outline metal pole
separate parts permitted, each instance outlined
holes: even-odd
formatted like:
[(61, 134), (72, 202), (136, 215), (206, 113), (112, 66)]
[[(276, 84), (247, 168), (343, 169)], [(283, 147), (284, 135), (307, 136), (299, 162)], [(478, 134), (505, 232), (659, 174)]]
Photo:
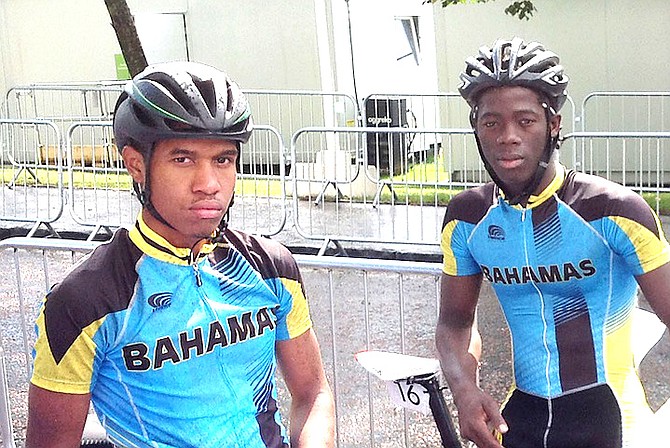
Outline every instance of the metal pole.
[(442, 441), (443, 448), (462, 448), (462, 445), (457, 435), (454, 424), (442, 393), (437, 379), (435, 373), (428, 377), (414, 377), (415, 382), (422, 385), (428, 390), (429, 396), (429, 405)]

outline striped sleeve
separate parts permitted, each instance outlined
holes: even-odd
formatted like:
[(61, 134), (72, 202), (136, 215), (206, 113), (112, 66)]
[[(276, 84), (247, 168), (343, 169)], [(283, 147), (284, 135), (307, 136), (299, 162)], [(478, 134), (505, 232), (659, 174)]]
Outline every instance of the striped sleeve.
[(615, 249), (626, 261), (636, 276), (649, 272), (669, 262), (670, 260), (670, 248), (657, 219), (658, 226), (656, 231), (651, 230), (637, 221), (624, 217), (614, 216), (609, 218), (611, 225), (616, 228), (613, 232)]
[(286, 316), (284, 325), (280, 322), (277, 335), (279, 340), (291, 339), (301, 335), (307, 331), (312, 327), (312, 322), (310, 316), (308, 304), (301, 284), (297, 280), (282, 279), (283, 287), (290, 296), (290, 310)]
[(455, 196), (450, 202), (446, 211), (441, 234), (441, 248), (443, 255), (443, 273), (454, 276), (464, 276), (476, 274), (481, 272), (480, 266), (472, 256), (468, 243), (470, 236), (475, 229), (478, 222), (482, 220), (492, 203), (494, 183), (490, 183), (483, 186), (464, 191)]
[(457, 220), (451, 220), (444, 225), (441, 237), (441, 246), (443, 257), (443, 272), (448, 275), (457, 276), (473, 275), (481, 272), (480, 266), (473, 258), (468, 247), (467, 241), (468, 229), (473, 225)]

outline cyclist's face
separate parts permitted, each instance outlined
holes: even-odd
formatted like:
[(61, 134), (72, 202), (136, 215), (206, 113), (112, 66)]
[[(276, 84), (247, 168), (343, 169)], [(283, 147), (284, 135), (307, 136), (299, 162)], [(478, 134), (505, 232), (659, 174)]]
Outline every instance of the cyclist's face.
[[(547, 137), (547, 120), (540, 96), (532, 90), (524, 87), (508, 87), (492, 88), (484, 92), (478, 102), (478, 112), (475, 127), (481, 143), (483, 153), (497, 175), (507, 188), (509, 194), (519, 194), (535, 173), (544, 151)], [(549, 128), (552, 136), (558, 135), (560, 124), (560, 116), (556, 115), (549, 121)], [(553, 175), (553, 170), (547, 170), (544, 178), (537, 190), (544, 188)]]
[(151, 202), (160, 215), (174, 228), (167, 226), (159, 221), (149, 213), (143, 213), (144, 219), (151, 228), (177, 247), (191, 247), (201, 239), (210, 236), (220, 222), (230, 203), (234, 189), (236, 177), (236, 162), (238, 155), (237, 145), (232, 141), (196, 139), (174, 139), (161, 141), (156, 144), (151, 158), (150, 181), (150, 196)]

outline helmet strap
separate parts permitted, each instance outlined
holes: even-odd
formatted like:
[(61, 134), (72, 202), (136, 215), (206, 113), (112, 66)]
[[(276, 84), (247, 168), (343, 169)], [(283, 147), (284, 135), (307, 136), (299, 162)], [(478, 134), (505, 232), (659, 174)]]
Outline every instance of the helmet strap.
[(138, 198), (144, 209), (145, 209), (157, 220), (163, 224), (174, 230), (177, 230), (167, 220), (162, 217), (151, 201), (150, 176), (150, 164), (153, 148), (144, 154), (145, 176), (145, 182), (143, 186), (136, 182), (133, 182), (133, 188)]

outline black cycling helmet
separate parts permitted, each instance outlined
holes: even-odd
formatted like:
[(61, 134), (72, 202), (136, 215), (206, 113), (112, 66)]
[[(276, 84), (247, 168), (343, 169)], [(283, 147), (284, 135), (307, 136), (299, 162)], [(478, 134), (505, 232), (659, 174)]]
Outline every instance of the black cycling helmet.
[[(128, 144), (142, 153), (146, 163), (146, 181), (143, 188), (134, 183), (134, 188), (141, 202), (154, 217), (170, 227), (174, 227), (164, 219), (150, 201), (149, 168), (154, 145), (161, 140), (180, 138), (217, 139), (235, 141), (239, 145), (248, 141), (252, 132), (251, 111), (247, 100), (238, 85), (223, 72), (211, 66), (194, 62), (168, 62), (149, 66), (127, 83), (116, 104), (113, 119), (113, 127), (116, 146), (121, 153)], [(221, 224), (225, 226), (225, 217)]]
[(475, 57), (467, 57), (466, 62), (466, 69), (460, 76), (462, 83), (459, 88), (459, 93), (474, 108), (481, 93), (491, 87), (512, 86), (522, 86), (541, 92), (546, 97), (555, 113), (559, 111), (565, 102), (567, 97), (566, 91), (569, 80), (559, 62), (558, 56), (554, 53), (545, 49), (543, 45), (537, 42), (526, 43), (520, 38), (516, 37), (511, 40), (497, 40), (491, 48), (484, 46), (479, 49), (479, 54)]
[[(459, 76), (462, 82), (458, 91), (471, 107), (470, 121), (475, 131), (475, 137), (480, 155), (486, 169), (493, 180), (505, 194), (511, 204), (517, 204), (527, 200), (539, 185), (553, 153), (558, 146), (559, 139), (558, 135), (551, 137), (550, 119), (557, 114), (567, 99), (567, 86), (569, 80), (556, 54), (545, 49), (543, 45), (537, 42), (526, 43), (520, 38), (516, 37), (511, 40), (497, 40), (491, 48), (484, 46), (480, 48), (477, 57), (467, 57), (465, 71)], [(480, 141), (476, 131), (477, 103), (482, 93), (492, 87), (518, 86), (532, 89), (541, 96), (547, 119), (547, 135), (544, 151), (535, 174), (518, 195), (512, 197), (483, 154)]]
[(210, 66), (193, 62), (169, 62), (149, 66), (127, 83), (116, 105), (114, 115), (114, 133), (117, 147), (121, 152), (124, 146), (130, 143), (139, 143), (149, 147), (159, 140), (177, 138), (214, 138), (246, 143), (250, 137), (252, 128), (249, 105), (240, 88), (224, 73)]

